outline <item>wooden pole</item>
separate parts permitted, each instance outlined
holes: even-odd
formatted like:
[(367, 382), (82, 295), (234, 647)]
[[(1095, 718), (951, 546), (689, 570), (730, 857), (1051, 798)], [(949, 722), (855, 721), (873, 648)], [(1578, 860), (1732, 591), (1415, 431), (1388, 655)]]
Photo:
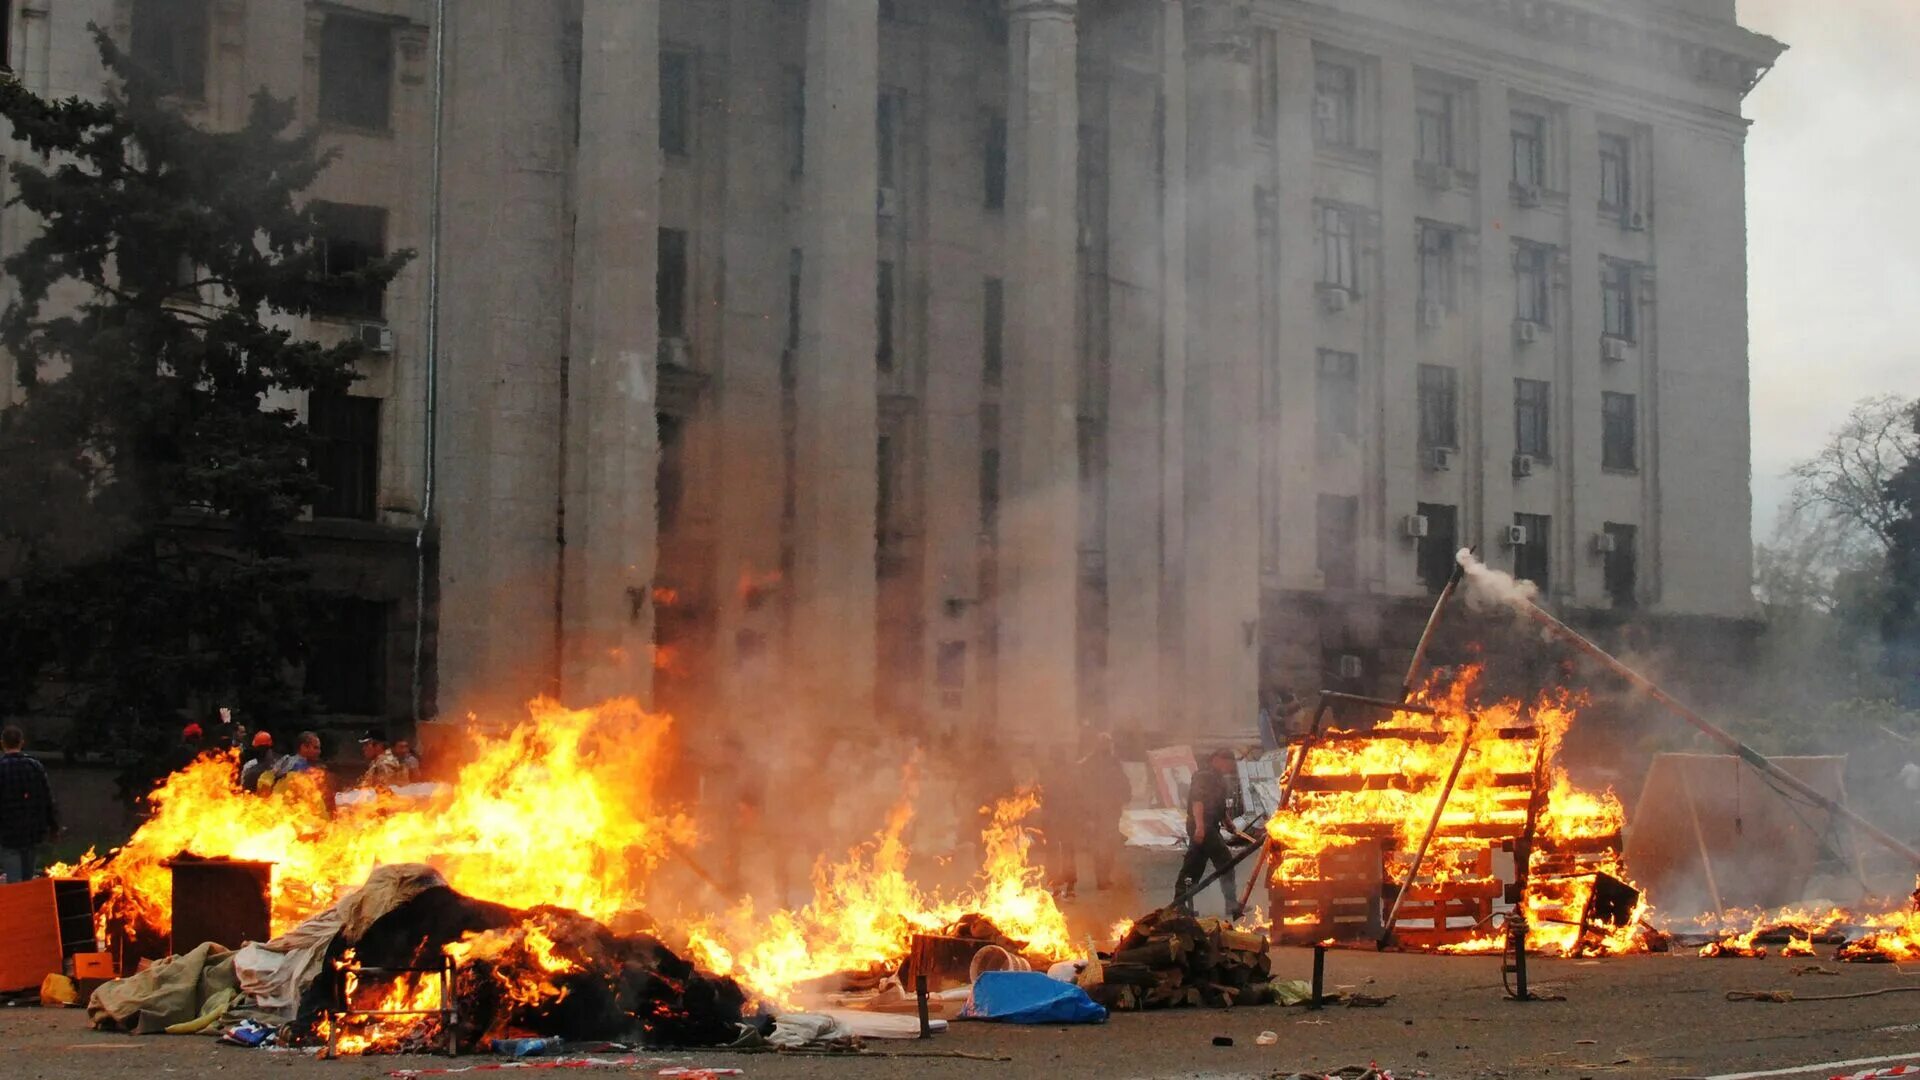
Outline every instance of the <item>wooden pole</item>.
[(1438, 829), (1444, 809), (1450, 798), (1473, 742), (1473, 735), (1478, 723), (1478, 714), (1469, 713), (1461, 748), (1454, 761), (1442, 790), (1437, 799), (1429, 822), (1406, 878), (1396, 893), (1394, 902), (1388, 913), (1378, 945), (1382, 950), (1390, 944), (1398, 915), (1407, 893), (1417, 879), (1431, 842)]
[(1683, 763), (1675, 761), (1683, 766), (1680, 770), (1682, 794), (1687, 806), (1692, 829), (1716, 915), (1717, 924), (1724, 929), (1725, 919), (1725, 906), (1719, 889), (1710, 854), (1704, 837), (1690, 780)]

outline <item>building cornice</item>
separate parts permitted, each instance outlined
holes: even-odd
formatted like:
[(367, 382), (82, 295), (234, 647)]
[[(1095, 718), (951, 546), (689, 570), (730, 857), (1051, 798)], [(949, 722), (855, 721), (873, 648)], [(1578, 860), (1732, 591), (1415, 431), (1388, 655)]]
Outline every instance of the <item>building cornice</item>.
[(1782, 42), (1729, 22), (1724, 23), (1691, 17), (1651, 3), (1622, 5), (1616, 0), (1604, 6), (1592, 0), (1417, 0), (1419, 6), (1443, 7), (1491, 21), (1544, 41), (1579, 47), (1638, 62), (1659, 69), (1681, 72), (1700, 83), (1745, 95), (1760, 81), (1787, 47)]

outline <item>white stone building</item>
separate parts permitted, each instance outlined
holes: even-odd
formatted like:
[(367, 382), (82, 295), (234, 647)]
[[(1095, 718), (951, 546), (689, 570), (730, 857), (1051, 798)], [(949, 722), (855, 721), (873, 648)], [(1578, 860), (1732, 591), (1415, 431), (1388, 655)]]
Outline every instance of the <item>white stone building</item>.
[[(319, 667), (341, 678), (375, 663), (386, 672), (347, 709), (405, 717), (418, 698), (443, 713), (507, 706), (543, 690), (574, 699), (638, 692), (683, 715), (781, 722), (882, 716), (910, 730), (993, 722), (1024, 737), (1062, 737), (1078, 719), (1140, 732), (1242, 730), (1263, 690), (1391, 684), (1453, 549), (1468, 544), (1536, 581), (1571, 618), (1738, 632), (1750, 610), (1743, 98), (1782, 47), (1737, 25), (1732, 0), (11, 0), (5, 55), (36, 90), (97, 93), (101, 77), (83, 26), (93, 19), (180, 80), (183, 100), (214, 124), (236, 123), (254, 87), (294, 98), (342, 156), (312, 194), (333, 205), (341, 254), (412, 247), (421, 254), (383, 298), (314, 325), (315, 334), (367, 333), (383, 347), (351, 401), (316, 405), (340, 490), (311, 526), (349, 611)], [(416, 667), (415, 552), (427, 603)]]

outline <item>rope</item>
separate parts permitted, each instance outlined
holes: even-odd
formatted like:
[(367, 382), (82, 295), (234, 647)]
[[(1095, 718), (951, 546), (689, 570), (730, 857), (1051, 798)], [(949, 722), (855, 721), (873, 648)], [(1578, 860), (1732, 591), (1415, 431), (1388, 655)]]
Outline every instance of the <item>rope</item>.
[(1798, 996), (1787, 990), (1747, 991), (1728, 991), (1725, 996), (1727, 1001), (1739, 1001), (1748, 1000), (1775, 1003), (1830, 1001), (1858, 999), (1903, 992), (1920, 992), (1920, 986), (1895, 986), (1872, 990), (1841, 994)]

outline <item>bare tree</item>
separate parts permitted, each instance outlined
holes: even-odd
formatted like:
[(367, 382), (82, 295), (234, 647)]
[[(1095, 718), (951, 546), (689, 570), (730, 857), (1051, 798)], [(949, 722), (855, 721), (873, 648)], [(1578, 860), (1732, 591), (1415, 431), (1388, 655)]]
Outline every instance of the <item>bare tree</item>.
[(1877, 395), (1860, 400), (1817, 455), (1794, 466), (1788, 473), (1796, 479), (1793, 507), (1797, 513), (1809, 514), (1842, 531), (1837, 539), (1849, 546), (1858, 543), (1882, 555), (1890, 548), (1893, 526), (1904, 514), (1889, 496), (1888, 482), (1904, 468), (1920, 459), (1920, 436), (1915, 433), (1912, 417), (1915, 402), (1896, 395)]

